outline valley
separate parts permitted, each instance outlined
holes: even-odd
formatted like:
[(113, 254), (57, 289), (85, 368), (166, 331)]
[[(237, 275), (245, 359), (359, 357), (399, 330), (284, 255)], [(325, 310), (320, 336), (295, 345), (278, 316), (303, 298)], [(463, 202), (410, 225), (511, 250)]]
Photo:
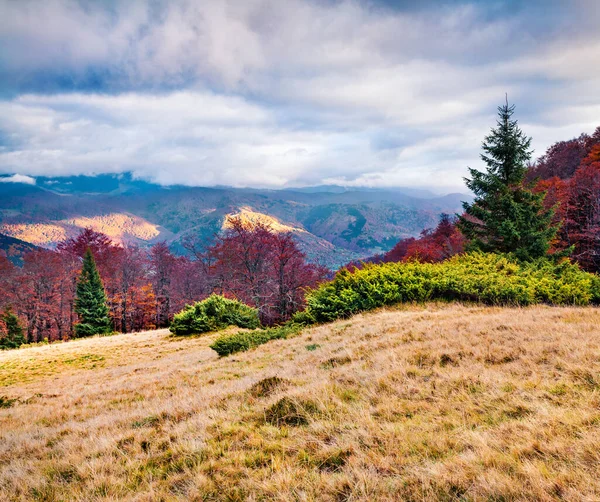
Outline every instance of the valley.
[(334, 269), (348, 262), (388, 251), (399, 239), (418, 235), (423, 229), (436, 226), (441, 213), (453, 214), (460, 210), (460, 201), (469, 197), (458, 194), (443, 196), (417, 192), (410, 195), (399, 190), (344, 189), (340, 187), (323, 187), (325, 191), (301, 189), (275, 190), (187, 187), (180, 186), (164, 187), (133, 179), (129, 176), (117, 177), (102, 175), (94, 182), (86, 177), (73, 177), (65, 179), (39, 179), (37, 185), (10, 183), (0, 184), (0, 233), (42, 247), (53, 248), (62, 240), (73, 237), (82, 229), (88, 227), (108, 235), (114, 242), (138, 244), (144, 247), (165, 240), (176, 253), (186, 253), (183, 243), (188, 238), (202, 245), (212, 242), (215, 236), (223, 231), (228, 217), (241, 214), (254, 221), (261, 221), (280, 231), (291, 231), (310, 260)]

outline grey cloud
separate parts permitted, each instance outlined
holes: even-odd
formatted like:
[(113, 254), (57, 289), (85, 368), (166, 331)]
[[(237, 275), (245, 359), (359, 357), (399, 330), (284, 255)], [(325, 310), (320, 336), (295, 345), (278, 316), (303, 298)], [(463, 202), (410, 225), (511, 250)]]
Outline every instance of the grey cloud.
[(34, 175), (132, 171), (163, 183), (269, 186), (339, 182), (351, 184), (459, 187), (467, 165), (477, 166), (480, 141), (494, 121), (495, 107), (508, 91), (526, 132), (533, 135), (538, 154), (552, 142), (592, 130), (598, 123), (600, 73), (593, 61), (600, 55), (599, 15), (594, 1), (558, 2), (429, 2), (414, 10), (382, 2), (291, 0), (205, 1), (114, 2), (21, 0), (0, 3), (0, 77), (7, 97), (0, 102), (0, 172)]

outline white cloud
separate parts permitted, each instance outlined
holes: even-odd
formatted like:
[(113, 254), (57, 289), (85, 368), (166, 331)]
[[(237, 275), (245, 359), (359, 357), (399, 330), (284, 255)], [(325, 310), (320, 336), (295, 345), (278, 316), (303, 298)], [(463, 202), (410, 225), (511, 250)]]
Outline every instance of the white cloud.
[(5, 183), (23, 183), (33, 185), (37, 184), (35, 178), (28, 176), (19, 174), (15, 174), (11, 176), (0, 177), (0, 182)]
[[(526, 133), (533, 135), (539, 155), (551, 142), (594, 130), (600, 103), (600, 70), (591, 62), (600, 49), (599, 15), (594, 1), (577, 0), (559, 9), (556, 2), (540, 11), (533, 1), (519, 12), (497, 13), (502, 4), (453, 2), (407, 11), (391, 9), (373, 2), (297, 0), (247, 0), (91, 2), (24, 0), (0, 3), (0, 81), (31, 82), (31, 91), (0, 101), (0, 172), (44, 175), (132, 171), (166, 184), (170, 183), (275, 186), (336, 181), (350, 184), (460, 187), (467, 165), (477, 167), (480, 142), (494, 122), (495, 108), (508, 91)], [(77, 93), (70, 89), (89, 78), (90, 71), (98, 82)], [(35, 93), (49, 80), (57, 86), (52, 94)]]

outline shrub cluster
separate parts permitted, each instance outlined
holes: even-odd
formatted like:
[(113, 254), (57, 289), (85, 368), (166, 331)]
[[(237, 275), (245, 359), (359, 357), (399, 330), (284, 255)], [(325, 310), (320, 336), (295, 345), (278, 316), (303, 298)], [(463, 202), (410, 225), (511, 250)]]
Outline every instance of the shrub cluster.
[(5, 310), (0, 316), (0, 350), (18, 348), (26, 342), (22, 327), (19, 319), (13, 312), (10, 306), (5, 309)]
[(183, 310), (175, 315), (169, 330), (176, 335), (185, 335), (198, 334), (223, 329), (229, 326), (236, 326), (242, 328), (256, 329), (260, 324), (257, 310), (236, 300), (231, 300), (218, 295), (213, 295), (202, 301), (188, 306)]
[(226, 356), (238, 352), (245, 351), (274, 339), (284, 339), (298, 333), (303, 326), (290, 323), (282, 326), (264, 329), (236, 333), (228, 335), (223, 335), (215, 340), (209, 347), (214, 350), (221, 356)]
[(331, 281), (310, 292), (306, 297), (307, 309), (296, 317), (296, 321), (306, 324), (313, 322), (327, 322), (383, 306), (406, 302), (420, 302), (432, 300), (463, 301), (481, 302), (485, 304), (522, 306), (540, 303), (559, 305), (586, 305), (592, 303), (600, 303), (600, 277), (586, 272), (567, 260), (560, 262), (544, 259), (528, 263), (523, 263), (504, 255), (477, 253), (470, 253), (454, 257), (444, 262), (432, 264), (413, 262), (376, 265), (366, 265), (363, 269), (352, 272), (343, 270)]

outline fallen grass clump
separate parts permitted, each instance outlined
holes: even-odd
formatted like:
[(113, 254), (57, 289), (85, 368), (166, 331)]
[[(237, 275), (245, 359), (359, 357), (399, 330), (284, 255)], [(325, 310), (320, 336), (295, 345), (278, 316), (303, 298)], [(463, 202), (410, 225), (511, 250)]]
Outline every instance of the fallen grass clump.
[(288, 386), (290, 382), (277, 376), (273, 376), (262, 379), (254, 384), (250, 389), (249, 392), (253, 397), (258, 398), (266, 397), (283, 388)]
[(334, 357), (327, 360), (321, 364), (321, 368), (325, 369), (329, 369), (346, 364), (350, 363), (352, 360), (349, 356), (343, 356), (341, 357)]
[(308, 424), (311, 417), (315, 416), (319, 413), (319, 409), (316, 403), (308, 399), (292, 398), (286, 396), (282, 398), (265, 410), (264, 417), (266, 423), (276, 426), (299, 426)]
[(302, 326), (294, 324), (287, 324), (287, 325), (276, 327), (251, 331), (239, 332), (232, 334), (223, 335), (217, 338), (210, 346), (220, 356), (225, 356), (250, 349), (276, 339), (284, 339), (297, 334), (301, 331)]
[(170, 327), (172, 333), (179, 336), (198, 334), (224, 329), (230, 326), (236, 326), (241, 328), (256, 329), (260, 324), (258, 313), (256, 309), (248, 306), (236, 300), (231, 300), (218, 295), (211, 295), (208, 299), (186, 306), (184, 310), (175, 315)]
[(583, 271), (577, 265), (565, 260), (558, 262), (550, 260), (541, 260), (531, 263), (518, 262), (507, 255), (471, 253), (454, 257), (444, 262), (434, 264), (414, 262), (367, 265), (362, 269), (353, 271), (343, 270), (331, 281), (308, 293), (306, 300), (307, 306), (305, 311), (298, 314), (295, 320), (306, 324), (328, 322), (380, 307), (406, 302), (423, 302), (435, 300), (452, 301), (466, 301), (494, 305), (523, 306), (544, 303), (555, 305), (586, 305), (600, 302), (600, 277)]
[(353, 450), (349, 448), (335, 448), (314, 454), (305, 450), (301, 450), (298, 455), (299, 461), (310, 467), (318, 469), (322, 471), (336, 472), (341, 470), (347, 463), (349, 459), (353, 454)]

